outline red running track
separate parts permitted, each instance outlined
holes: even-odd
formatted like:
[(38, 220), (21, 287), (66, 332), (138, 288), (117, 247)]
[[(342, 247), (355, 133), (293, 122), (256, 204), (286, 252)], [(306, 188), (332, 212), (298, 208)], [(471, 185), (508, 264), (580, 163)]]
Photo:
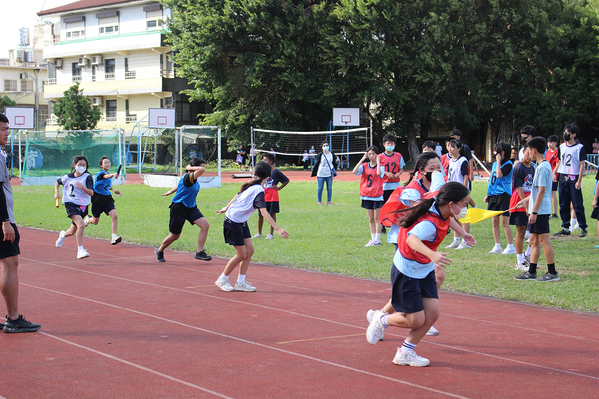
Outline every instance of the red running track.
[(166, 263), (156, 263), (153, 249), (129, 244), (109, 245), (108, 241), (85, 238), (90, 258), (76, 261), (76, 245), (71, 237), (60, 250), (53, 246), (58, 233), (21, 228), (20, 283), (20, 308), (27, 318), (42, 325), (40, 332), (25, 334), (0, 334), (0, 396), (8, 398), (212, 398), (436, 398), (455, 397), (478, 398), (532, 398), (597, 397), (599, 385), (599, 317), (595, 314), (578, 313), (441, 291), (441, 316), (436, 326), (442, 333), (437, 337), (425, 337), (416, 352), (432, 361), (428, 368), (397, 366), (391, 362), (407, 331), (389, 327), (384, 340), (373, 347), (365, 341), (366, 310), (383, 306), (390, 294), (388, 283), (258, 264), (251, 265), (247, 278), (259, 289), (254, 293), (224, 293), (213, 284), (228, 259), (203, 262), (193, 259), (193, 254), (165, 251)]

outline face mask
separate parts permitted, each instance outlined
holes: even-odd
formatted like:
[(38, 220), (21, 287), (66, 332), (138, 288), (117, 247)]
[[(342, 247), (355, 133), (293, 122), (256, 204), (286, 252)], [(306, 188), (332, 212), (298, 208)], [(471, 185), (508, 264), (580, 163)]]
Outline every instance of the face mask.
[(389, 146), (385, 146), (386, 151), (391, 152), (395, 149), (395, 146), (393, 145)]
[(452, 212), (453, 212), (455, 217), (459, 220), (465, 217), (466, 217), (467, 213), (467, 207), (461, 208), (460, 207), (460, 211), (457, 215), (453, 210), (453, 205), (452, 208)]
[(75, 169), (78, 173), (82, 174), (86, 171), (86, 167), (84, 166), (76, 166)]
[(571, 134), (569, 133), (564, 133), (564, 135), (563, 136), (565, 141), (570, 141), (571, 137)]
[(423, 174), (423, 177), (430, 182), (432, 181), (432, 176), (433, 172), (427, 172)]
[(323, 151), (329, 151), (329, 146), (323, 146)]
[(521, 140), (524, 142), (527, 142), (528, 140), (528, 136), (521, 136)]

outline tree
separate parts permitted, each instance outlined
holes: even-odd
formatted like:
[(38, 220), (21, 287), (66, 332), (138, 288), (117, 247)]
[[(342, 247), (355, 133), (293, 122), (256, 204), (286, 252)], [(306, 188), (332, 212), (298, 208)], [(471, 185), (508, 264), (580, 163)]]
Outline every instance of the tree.
[(57, 101), (53, 108), (53, 113), (56, 115), (58, 123), (64, 130), (91, 130), (95, 128), (101, 117), (101, 110), (93, 106), (90, 98), (83, 95), (83, 91), (79, 89), (79, 83), (76, 83), (64, 92), (64, 96)]
[(0, 113), (5, 113), (5, 109), (7, 106), (11, 107), (16, 105), (16, 102), (5, 95), (1, 98), (0, 99)]

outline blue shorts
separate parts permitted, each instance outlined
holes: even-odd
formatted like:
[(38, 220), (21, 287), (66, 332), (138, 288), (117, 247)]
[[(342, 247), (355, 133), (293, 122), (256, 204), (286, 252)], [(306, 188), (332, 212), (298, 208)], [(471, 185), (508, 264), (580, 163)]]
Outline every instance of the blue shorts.
[(245, 246), (245, 239), (251, 238), (251, 234), (247, 222), (242, 223), (238, 223), (234, 222), (227, 218), (225, 218), (223, 225), (223, 231), (226, 244), (227, 243), (234, 246)]
[(403, 313), (416, 313), (424, 310), (423, 302), (422, 298), (438, 298), (438, 294), (435, 273), (433, 269), (424, 279), (417, 279), (406, 276), (399, 271), (395, 265), (392, 265), (391, 271), (392, 293), (391, 303), (395, 311)]

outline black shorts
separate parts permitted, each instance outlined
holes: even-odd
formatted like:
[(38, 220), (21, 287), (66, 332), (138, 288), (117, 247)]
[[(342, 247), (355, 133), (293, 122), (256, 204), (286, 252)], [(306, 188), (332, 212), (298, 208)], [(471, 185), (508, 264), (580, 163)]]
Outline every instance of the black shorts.
[(558, 191), (559, 182), (553, 182), (552, 185), (552, 192)]
[(396, 189), (393, 189), (389, 190), (384, 190), (383, 193), (383, 199), (385, 203), (386, 203), (394, 191)]
[(383, 201), (382, 201), (362, 200), (361, 205), (361, 207), (366, 209), (373, 210), (380, 209), (384, 205), (384, 201)]
[(528, 216), (526, 212), (512, 212), (514, 213), (510, 213), (509, 223), (510, 225), (521, 226), (527, 226), (528, 224)]
[[(488, 210), (495, 211), (508, 211), (509, 207), (511, 195), (503, 193), (505, 194), (490, 196), (488, 198)], [(499, 216), (504, 216), (508, 217), (510, 213), (506, 212)]]
[(411, 278), (402, 274), (393, 264), (391, 270), (392, 294), (391, 300), (393, 308), (398, 312), (407, 313), (415, 313), (424, 310), (422, 298), (438, 298), (438, 294), (435, 273), (433, 269), (424, 279), (419, 279)]
[(242, 223), (238, 223), (234, 222), (227, 218), (225, 218), (223, 225), (223, 230), (225, 241), (225, 243), (235, 246), (245, 246), (245, 239), (251, 238), (251, 234), (247, 222)]
[(591, 215), (591, 218), (594, 219), (599, 220), (599, 207), (597, 208), (593, 208)]
[(92, 209), (92, 216), (95, 218), (99, 218), (103, 212), (107, 215), (114, 209), (115, 209), (113, 197), (111, 195), (105, 196), (107, 195), (94, 194), (91, 199)]
[[(74, 215), (78, 215), (83, 218), (88, 215), (89, 206), (87, 205), (80, 206), (73, 203), (68, 202), (64, 204), (67, 212), (67, 217), (72, 218), (70, 217)], [(74, 221), (73, 224), (75, 224)]]
[(189, 221), (189, 223), (193, 225), (195, 221), (199, 219), (204, 217), (197, 207), (189, 208), (181, 203), (171, 203), (170, 207), (170, 211), (169, 232), (173, 234), (181, 234), (185, 221)]
[(265, 202), (266, 206), (265, 208), (268, 214), (272, 215), (273, 214), (279, 213), (279, 201), (274, 201), (272, 202)]
[(15, 238), (13, 242), (4, 241), (4, 235), (2, 230), (0, 228), (0, 259), (3, 259), (19, 255), (20, 251), (19, 247), (20, 235), (16, 225), (17, 224), (11, 223), (15, 233)]
[(538, 234), (536, 235), (546, 234), (550, 232), (549, 217), (551, 215), (545, 214), (547, 215), (537, 215), (537, 219), (536, 222), (529, 225), (529, 230), (530, 234)]

